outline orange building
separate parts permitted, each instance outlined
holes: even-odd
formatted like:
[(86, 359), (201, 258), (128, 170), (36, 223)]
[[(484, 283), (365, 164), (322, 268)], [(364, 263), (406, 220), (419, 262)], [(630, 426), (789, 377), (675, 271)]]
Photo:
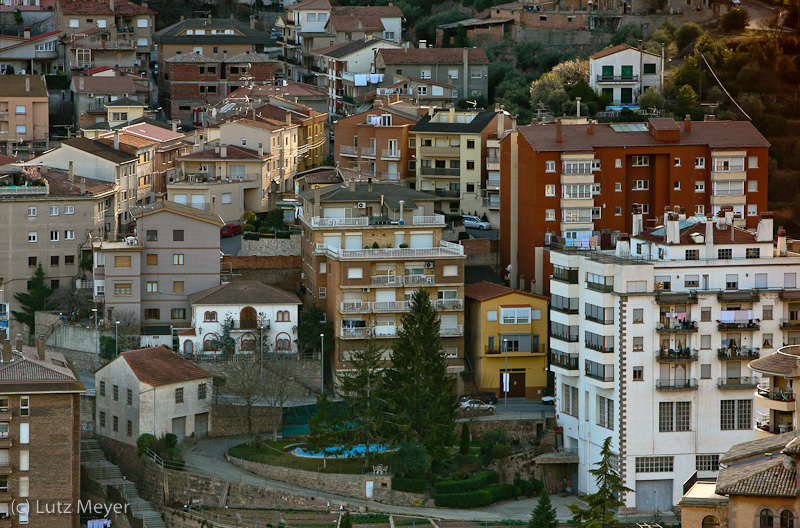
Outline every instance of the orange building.
[(643, 214), (645, 228), (656, 225), (666, 209), (684, 208), (689, 216), (715, 214), (724, 206), (733, 206), (737, 227), (756, 228), (760, 212), (767, 210), (768, 141), (748, 122), (676, 122), (670, 118), (652, 118), (647, 123), (579, 124), (539, 124), (520, 127), (501, 140), (500, 229), (502, 267), (510, 266), (510, 285), (541, 294), (546, 287), (546, 258), (543, 247), (547, 241), (560, 240), (569, 244), (594, 245), (602, 232), (632, 232), (632, 207), (637, 206)]

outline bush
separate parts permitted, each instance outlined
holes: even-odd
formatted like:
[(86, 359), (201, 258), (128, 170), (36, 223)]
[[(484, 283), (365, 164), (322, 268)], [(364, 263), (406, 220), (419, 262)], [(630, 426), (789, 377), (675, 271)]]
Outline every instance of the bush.
[(260, 239), (260, 235), (258, 233), (254, 233), (250, 232), (251, 233), (244, 233), (243, 235), (243, 239), (246, 240), (258, 240)]
[(497, 482), (498, 477), (496, 473), (492, 471), (486, 471), (478, 474), (470, 478), (462, 480), (447, 480), (436, 483), (435, 487), (437, 495), (442, 494), (459, 494), (467, 492), (475, 491)]
[(514, 480), (514, 486), (520, 488), (520, 494), (526, 496), (530, 496), (539, 493), (543, 487), (543, 483), (537, 480), (531, 481), (524, 480), (519, 478)]
[(675, 42), (679, 51), (684, 49), (696, 40), (703, 32), (699, 25), (692, 23), (685, 23), (679, 27), (675, 34)]
[(435, 505), (438, 507), (463, 508), (473, 508), (486, 506), (492, 503), (491, 493), (486, 490), (481, 490), (462, 493), (437, 494), (435, 498)]
[(461, 215), (457, 214), (446, 214), (445, 216), (445, 220), (447, 223), (454, 222), (461, 222), (463, 221), (463, 217)]
[(178, 442), (178, 438), (176, 434), (169, 433), (165, 435), (165, 443), (167, 450), (172, 449), (176, 447)]
[(262, 227), (258, 228), (258, 233), (261, 234), (267, 234), (271, 233), (271, 229), (268, 227)]
[(497, 444), (492, 447), (492, 458), (499, 459), (507, 458), (510, 454), (510, 449), (508, 444)]
[(480, 467), (479, 461), (476, 455), (460, 455), (454, 458), (454, 460), (457, 464), (457, 473), (461, 476), (465, 477), (474, 474)]
[(743, 31), (750, 21), (750, 17), (749, 13), (745, 8), (739, 7), (734, 7), (720, 17), (719, 24), (723, 31), (730, 33)]
[(470, 239), (470, 234), (465, 231), (461, 231), (463, 232), (459, 232), (458, 239), (461, 240), (466, 240)]
[(137, 440), (137, 447), (139, 455), (143, 454), (147, 448), (149, 448), (152, 443), (156, 441), (156, 437), (151, 434), (147, 433), (139, 436)]
[(398, 477), (394, 477), (392, 480), (392, 489), (398, 491), (413, 493), (425, 493), (427, 490), (427, 483), (425, 479), (417, 479)]
[(543, 481), (537, 480), (536, 479), (532, 481), (534, 488), (534, 493), (539, 494), (544, 490), (544, 485)]
[(466, 422), (462, 424), (461, 437), (459, 452), (462, 455), (468, 455), (470, 451), (470, 439), (469, 426)]
[(402, 477), (422, 477), (427, 473), (430, 467), (430, 458), (422, 445), (418, 443), (413, 443), (409, 444), (403, 444), (393, 455), (392, 461), (396, 474)]
[(374, 242), (373, 243), (372, 248), (374, 249), (378, 249), (380, 247), (378, 243), (376, 242), (378, 241)]
[(352, 522), (349, 511), (345, 511), (341, 521), (340, 526), (339, 528), (352, 528), (353, 525)]
[(242, 228), (244, 233), (251, 232), (255, 232), (257, 228), (253, 224), (249, 223), (245, 223)]
[(511, 484), (498, 484), (490, 486), (485, 490), (490, 493), (491, 501), (496, 502), (503, 500), (508, 500), (514, 497), (514, 486)]

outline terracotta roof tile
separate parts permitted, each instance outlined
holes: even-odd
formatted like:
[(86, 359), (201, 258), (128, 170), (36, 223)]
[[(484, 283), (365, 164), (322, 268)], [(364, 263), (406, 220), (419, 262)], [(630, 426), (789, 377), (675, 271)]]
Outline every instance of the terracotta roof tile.
[(759, 457), (765, 453), (775, 453), (780, 452), (783, 447), (786, 446), (794, 440), (797, 433), (792, 432), (770, 436), (737, 444), (732, 447), (720, 459), (720, 463), (724, 465), (731, 465), (735, 463), (745, 461), (754, 457)]
[(87, 138), (72, 138), (74, 139), (63, 140), (60, 144), (71, 147), (102, 158), (117, 164), (124, 163), (137, 159), (136, 156), (116, 149), (99, 141), (92, 140)]
[(59, 196), (80, 196), (81, 182), (85, 185), (85, 194), (94, 195), (98, 195), (112, 191), (116, 186), (116, 184), (95, 179), (82, 177), (76, 173), (73, 181), (69, 180), (68, 172), (51, 169), (43, 176), (48, 182), (50, 189), (50, 195)]
[[(592, 59), (597, 59), (605, 57), (622, 51), (631, 50), (638, 51), (638, 49), (634, 47), (627, 44), (622, 44), (599, 51), (588, 58)], [(660, 56), (654, 53), (644, 50), (643, 49), (643, 53), (655, 56), (660, 58)]]
[(113, 14), (122, 15), (157, 14), (153, 10), (136, 3), (129, 0), (115, 0), (113, 11), (110, 7), (109, 0), (59, 0), (58, 4), (62, 13), (67, 14), (82, 14), (109, 15)]
[(120, 357), (126, 361), (140, 382), (153, 386), (158, 386), (211, 377), (212, 373), (179, 356), (163, 347), (153, 347), (123, 352)]
[(800, 357), (786, 352), (782, 352), (783, 349), (789, 349), (793, 347), (783, 347), (774, 353), (751, 361), (748, 365), (750, 368), (758, 372), (772, 374), (787, 375), (798, 369), (798, 361)]
[(336, 16), (375, 16), (385, 18), (398, 17), (402, 17), (402, 12), (400, 8), (396, 6), (333, 6), (331, 9), (331, 17)]
[[(463, 49), (459, 48), (430, 48), (426, 49), (412, 48), (406, 49), (382, 49), (377, 52), (382, 56), (384, 63), (388, 65), (403, 64), (463, 64)], [(468, 48), (468, 60), (470, 64), (488, 64), (489, 61), (483, 49), (477, 48)]]
[(289, 10), (331, 10), (331, 5), (329, 0), (307, 0), (295, 3), (286, 7)]
[(236, 304), (302, 304), (297, 295), (256, 281), (242, 280), (223, 284), (189, 295), (189, 300), (193, 305), (202, 304), (213, 304), (217, 305)]
[(519, 294), (545, 301), (549, 298), (542, 296), (533, 294), (519, 290), (514, 289), (506, 286), (485, 281), (465, 286), (465, 297), (480, 301), (484, 301), (505, 295), (512, 294)]
[(166, 200), (162, 200), (142, 206), (135, 206), (130, 209), (131, 214), (138, 219), (143, 216), (157, 213), (163, 210), (193, 218), (220, 226), (224, 224), (220, 216), (214, 213)]
[[(2, 77), (2, 94), (6, 97), (47, 97), (48, 93), (46, 83), (43, 75), (10, 75)], [(26, 79), (30, 79), (30, 90), (26, 92)]]
[[(717, 481), (716, 493), (723, 495), (742, 495), (768, 497), (788, 497), (795, 498), (797, 494), (797, 472), (792, 456), (778, 455), (724, 468), (720, 471)], [(786, 461), (788, 467), (783, 466)]]
[[(121, 132), (119, 134), (119, 140), (120, 146), (125, 145), (138, 149), (152, 146), (160, 143), (154, 139), (150, 139), (129, 133)], [(99, 140), (104, 144), (113, 146), (114, 142), (114, 133), (103, 135)]]
[[(720, 244), (752, 244), (756, 242), (755, 234), (747, 230), (736, 227), (733, 228), (733, 239), (731, 239), (731, 228), (724, 229), (719, 229), (716, 224), (713, 227), (713, 234), (715, 243)], [(692, 225), (681, 230), (678, 244), (683, 245), (699, 244), (690, 235), (697, 234), (705, 236), (706, 230), (706, 226), (704, 222), (697, 222)], [(634, 238), (655, 242), (664, 244), (664, 228), (660, 227), (646, 232), (641, 233)]]
[(338, 31), (383, 31), (385, 28), (380, 16), (370, 15), (331, 15), (329, 24)]

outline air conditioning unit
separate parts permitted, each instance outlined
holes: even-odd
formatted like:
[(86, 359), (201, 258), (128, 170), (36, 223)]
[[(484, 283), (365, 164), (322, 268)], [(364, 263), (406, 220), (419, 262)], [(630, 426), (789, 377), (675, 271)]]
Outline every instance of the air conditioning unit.
[(370, 288), (364, 288), (361, 290), (365, 293), (369, 293), (370, 292)]
[(429, 261), (425, 262), (425, 268), (428, 269), (433, 269), (434, 267), (434, 262), (432, 261)]
[(366, 207), (366, 202), (358, 202), (357, 204), (357, 208), (360, 209), (365, 209)]

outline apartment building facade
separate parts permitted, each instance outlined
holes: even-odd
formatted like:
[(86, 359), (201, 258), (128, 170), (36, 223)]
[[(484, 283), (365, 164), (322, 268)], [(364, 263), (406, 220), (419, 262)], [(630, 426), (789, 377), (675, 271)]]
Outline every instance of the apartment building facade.
[[(0, 174), (9, 185), (0, 186), (0, 203), (4, 212), (0, 226), (0, 240), (2, 240), (0, 283), (7, 309), (20, 310), (21, 306), (14, 296), (28, 291), (28, 282), (38, 265), (42, 265), (49, 287), (56, 289), (73, 285), (82, 290), (90, 289), (92, 284), (81, 269), (81, 263), (86, 256), (82, 248), (90, 236), (104, 234), (111, 237), (116, 236), (116, 196), (118, 189), (117, 184), (84, 177), (71, 171), (61, 171), (42, 167), (34, 178), (26, 174), (18, 167), (0, 167)], [(7, 328), (0, 329), (0, 337), (8, 330), (9, 336), (25, 332), (20, 323), (11, 317)], [(42, 179), (45, 185), (33, 186), (32, 179)]]
[(755, 416), (755, 433), (757, 438), (765, 438), (774, 437), (783, 433), (798, 430), (798, 419), (797, 394), (794, 390), (794, 383), (800, 376), (800, 347), (796, 346), (800, 343), (800, 323), (797, 311), (798, 307), (797, 298), (791, 299), (791, 292), (782, 294), (788, 303), (781, 319), (781, 326), (788, 334), (783, 341), (786, 345), (777, 349), (776, 353), (750, 362), (749, 368), (761, 376), (761, 381), (755, 391), (755, 404), (764, 409)]
[(335, 338), (334, 351), (325, 351), (335, 372), (347, 368), (351, 352), (363, 348), (365, 339), (377, 339), (386, 352), (384, 358), (389, 360), (393, 339), (402, 323), (401, 315), (409, 309), (411, 296), (418, 288), (426, 288), (440, 315), (442, 340), (449, 372), (455, 374), (464, 370), (464, 247), (442, 240), (444, 216), (434, 214), (437, 198), (395, 184), (352, 181), (345, 185), (333, 185), (300, 192), (303, 208), (302, 268), (307, 295), (306, 302), (322, 306), (329, 321), (333, 323)]
[(144, 205), (148, 204), (155, 199), (153, 176), (155, 172), (155, 164), (156, 150), (159, 143), (156, 140), (128, 133), (124, 130), (112, 132), (102, 137), (98, 141), (115, 149), (132, 154), (137, 157), (136, 170), (136, 202)]
[[(720, 456), (736, 444), (755, 438), (754, 406), (762, 405), (753, 394), (760, 382), (755, 365), (772, 361), (780, 342), (793, 338), (793, 329), (782, 321), (793, 316), (791, 298), (798, 296), (796, 276), (800, 269), (800, 255), (785, 251), (785, 235), (779, 233), (777, 248), (773, 247), (772, 213), (764, 212), (755, 233), (734, 226), (734, 212), (727, 206), (715, 219), (668, 213), (660, 227), (641, 231), (642, 214), (634, 214), (632, 235), (619, 235), (614, 249), (583, 248), (551, 243), (550, 369), (555, 373), (556, 401), (565, 447), (577, 455), (573, 487), (583, 493), (595, 492), (595, 481), (589, 471), (598, 461), (601, 444), (609, 436), (616, 451), (623, 484), (634, 491), (621, 495), (626, 507), (639, 512), (668, 511), (683, 496), (683, 485), (696, 471), (698, 478), (716, 478)], [(647, 414), (652, 420), (639, 419)]]
[[(129, 107), (140, 104), (143, 108), (149, 104), (150, 92), (149, 84), (146, 79), (129, 76), (90, 76), (76, 75), (71, 79), (70, 88), (73, 95), (75, 122), (81, 128), (108, 121), (109, 110), (119, 101), (127, 102)], [(122, 110), (118, 112), (126, 112)]]
[(634, 105), (640, 96), (649, 86), (661, 91), (663, 72), (662, 57), (654, 53), (638, 49), (626, 44), (621, 44), (593, 54), (589, 58), (590, 71), (589, 76), (589, 84), (592, 89), (610, 99), (612, 105)]
[(15, 73), (38, 74), (52, 74), (57, 73), (58, 69), (57, 63), (59, 38), (63, 33), (59, 30), (51, 31), (32, 36), (30, 28), (25, 28), (22, 36), (0, 35), (0, 72), (4, 73), (9, 66), (13, 68)]
[(167, 201), (158, 201), (149, 205), (133, 209), (137, 233), (120, 242), (92, 238), (94, 287), (95, 301), (105, 307), (101, 318), (112, 321), (121, 317), (123, 312), (129, 312), (134, 319), (141, 322), (144, 334), (147, 327), (163, 331), (165, 327), (185, 328), (191, 324), (189, 295), (219, 285), (219, 229), (223, 222), (215, 213)]
[(75, 506), (71, 512), (47, 511), (41, 504), (69, 504), (77, 506), (80, 497), (80, 395), (85, 389), (78, 376), (62, 354), (46, 349), (42, 340), (35, 348), (22, 345), (22, 341), (18, 339), (14, 345), (9, 342), (3, 344), (1, 369), (3, 380), (0, 384), (0, 467), (3, 471), (0, 480), (3, 495), (0, 501), (0, 521), (6, 526), (19, 526), (65, 528), (77, 528), (81, 525), (79, 513)]
[(376, 178), (384, 181), (401, 182), (408, 187), (412, 181), (416, 184), (416, 143), (411, 131), (418, 121), (425, 109), (403, 102), (398, 99), (387, 100), (378, 99), (372, 109), (338, 119), (336, 123), (337, 140), (335, 150), (335, 160), (338, 166), (371, 173)]
[(521, 127), (501, 140), (500, 169), (500, 197), (501, 259), (503, 267), (511, 266), (510, 285), (542, 294), (547, 275), (543, 244), (552, 235), (571, 239), (580, 244), (603, 231), (631, 233), (632, 228), (630, 212), (635, 204), (643, 214), (645, 225), (653, 225), (665, 209), (685, 208), (688, 215), (714, 214), (727, 204), (734, 207), (736, 225), (755, 229), (759, 220), (759, 213), (767, 208), (767, 184), (768, 142), (749, 122), (678, 122), (665, 118), (634, 124), (533, 125)]
[(4, 77), (4, 86), (0, 98), (0, 154), (27, 159), (33, 156), (35, 151), (43, 151), (49, 141), (49, 104), (47, 88), (43, 75), (14, 75)]

